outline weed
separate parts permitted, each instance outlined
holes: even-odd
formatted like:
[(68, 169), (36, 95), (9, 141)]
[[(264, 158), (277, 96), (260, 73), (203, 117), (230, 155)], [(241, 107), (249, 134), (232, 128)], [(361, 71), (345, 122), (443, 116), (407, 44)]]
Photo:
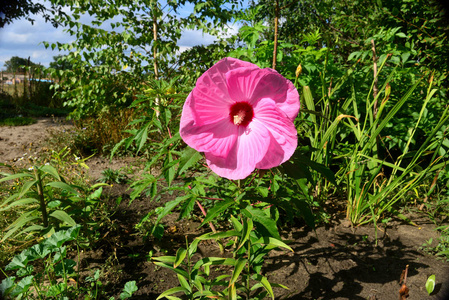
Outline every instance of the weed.
[(114, 170), (109, 168), (107, 169), (106, 169), (101, 172), (101, 176), (97, 181), (99, 182), (111, 184), (116, 183), (118, 184), (125, 183), (129, 180), (127, 175), (122, 173), (120, 169), (118, 170)]

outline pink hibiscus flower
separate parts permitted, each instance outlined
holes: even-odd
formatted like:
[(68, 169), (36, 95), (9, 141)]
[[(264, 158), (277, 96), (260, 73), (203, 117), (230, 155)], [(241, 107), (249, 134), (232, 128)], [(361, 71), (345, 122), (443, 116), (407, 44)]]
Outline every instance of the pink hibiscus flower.
[(207, 164), (217, 175), (230, 179), (243, 179), (250, 175), (255, 169), (269, 169), (277, 166), (288, 160), (294, 152), (297, 146), (297, 131), (293, 122), (299, 111), (300, 105), (298, 92), (291, 82), (272, 69), (262, 69), (251, 63), (232, 58), (224, 58), (209, 69), (198, 79), (195, 87), (189, 95), (183, 107), (180, 126), (180, 134), (183, 140), (191, 147), (205, 154)]

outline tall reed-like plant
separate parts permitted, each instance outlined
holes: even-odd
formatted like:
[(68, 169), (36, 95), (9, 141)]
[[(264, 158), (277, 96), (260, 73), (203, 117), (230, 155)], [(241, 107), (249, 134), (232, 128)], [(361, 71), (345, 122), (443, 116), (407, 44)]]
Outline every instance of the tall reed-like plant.
[[(354, 226), (371, 222), (377, 223), (385, 211), (395, 212), (394, 204), (400, 200), (429, 174), (444, 167), (444, 162), (440, 162), (442, 158), (438, 156), (438, 150), (446, 135), (442, 135), (439, 139), (434, 139), (442, 127), (449, 119), (448, 107), (444, 110), (437, 124), (428, 134), (425, 141), (416, 151), (410, 152), (409, 147), (423, 118), (424, 113), (429, 102), (437, 90), (432, 88), (432, 79), (430, 83), (417, 120), (413, 128), (409, 128), (409, 132), (406, 145), (401, 154), (391, 162), (379, 154), (380, 150), (378, 141), (381, 137), (381, 133), (410, 99), (414, 91), (420, 83), (420, 80), (413, 84), (392, 108), (387, 110), (386, 106), (389, 99), (388, 85), (394, 73), (392, 73), (387, 79), (376, 98), (370, 101), (371, 92), (374, 86), (374, 80), (366, 102), (366, 109), (367, 115), (363, 118), (364, 122), (354, 122), (349, 118), (347, 125), (351, 128), (356, 140), (351, 150), (345, 156), (348, 162), (345, 167), (340, 170), (338, 177), (340, 181), (345, 183), (348, 204), (346, 216)], [(353, 94), (352, 103), (356, 119), (359, 120), (363, 117), (358, 113), (356, 98)], [(374, 105), (382, 93), (384, 97), (376, 114), (372, 113)], [(431, 155), (430, 163), (423, 166), (422, 158), (426, 155)], [(397, 212), (398, 217), (406, 218)], [(386, 168), (392, 172), (385, 172)]]

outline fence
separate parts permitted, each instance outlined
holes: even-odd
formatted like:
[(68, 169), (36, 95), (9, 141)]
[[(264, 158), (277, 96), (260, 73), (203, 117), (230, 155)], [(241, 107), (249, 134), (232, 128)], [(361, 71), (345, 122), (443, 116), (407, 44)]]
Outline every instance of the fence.
[(42, 73), (38, 67), (34, 69), (30, 68), (29, 71), (23, 72), (17, 72), (13, 73), (1, 71), (0, 74), (0, 93), (4, 95), (4, 96), (9, 95), (9, 99), (13, 101), (15, 105), (24, 105), (28, 103), (32, 103), (37, 105), (50, 106), (59, 106), (54, 101), (53, 96), (53, 92), (50, 88), (51, 84), (57, 81), (47, 75)]

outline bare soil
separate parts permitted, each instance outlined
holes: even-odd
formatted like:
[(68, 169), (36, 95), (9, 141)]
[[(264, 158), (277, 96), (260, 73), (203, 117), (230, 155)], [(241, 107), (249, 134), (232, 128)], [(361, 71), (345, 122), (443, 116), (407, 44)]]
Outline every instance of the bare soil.
[[(282, 251), (273, 251), (267, 260), (263, 272), (271, 282), (280, 283), (287, 286), (289, 290), (275, 288), (276, 299), (379, 299), (383, 300), (399, 299), (399, 281), (402, 271), (408, 266), (407, 285), (409, 289), (409, 300), (434, 299), (449, 299), (449, 263), (427, 254), (418, 248), (430, 238), (437, 239), (439, 234), (434, 230), (435, 225), (424, 215), (418, 212), (408, 215), (417, 226), (414, 226), (395, 219), (377, 230), (378, 237), (376, 246), (375, 230), (372, 225), (355, 228), (348, 227), (343, 219), (335, 215), (329, 224), (321, 224), (314, 230), (302, 224), (289, 225), (281, 229), (283, 238), (289, 240), (294, 252)], [(121, 196), (122, 200), (109, 221), (115, 225), (102, 233), (102, 237), (94, 249), (82, 252), (80, 267), (84, 274), (93, 274), (94, 270), (101, 269), (105, 277), (104, 289), (107, 295), (118, 297), (126, 281), (136, 280), (139, 289), (132, 299), (156, 299), (161, 292), (178, 285), (175, 273), (165, 269), (160, 268), (148, 261), (147, 256), (151, 250), (156, 255), (173, 255), (179, 246), (184, 246), (186, 237), (191, 241), (197, 236), (207, 231), (208, 227), (198, 228), (199, 222), (195, 220), (177, 221), (176, 214), (170, 215), (163, 221), (166, 229), (162, 240), (144, 239), (134, 227), (148, 211), (173, 199), (176, 195), (163, 195), (159, 201), (151, 201), (145, 197), (138, 198), (129, 205), (129, 194), (128, 185), (115, 184), (104, 191), (112, 209), (116, 199)], [(49, 130), (70, 130), (70, 124), (43, 117), (34, 125), (18, 127), (0, 127), (0, 162), (15, 163), (26, 152), (38, 155)], [(87, 162), (91, 169), (92, 180), (98, 177), (105, 168), (118, 169), (130, 164), (129, 158), (111, 161), (98, 157)], [(198, 256), (221, 256), (217, 246), (213, 243), (202, 243)], [(437, 283), (434, 293), (429, 296), (425, 288), (427, 277), (435, 273)]]

